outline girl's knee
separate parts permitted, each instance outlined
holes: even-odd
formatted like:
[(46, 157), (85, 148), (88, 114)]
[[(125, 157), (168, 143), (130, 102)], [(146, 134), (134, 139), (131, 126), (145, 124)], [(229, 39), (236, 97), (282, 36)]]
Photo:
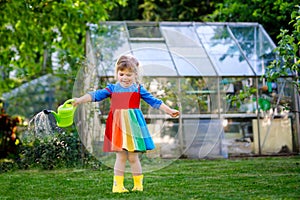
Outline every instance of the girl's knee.
[(129, 153), (128, 156), (128, 160), (130, 163), (134, 163), (139, 162), (139, 158), (138, 153)]
[(118, 152), (116, 155), (116, 159), (121, 162), (126, 162), (127, 158), (127, 153), (125, 152)]

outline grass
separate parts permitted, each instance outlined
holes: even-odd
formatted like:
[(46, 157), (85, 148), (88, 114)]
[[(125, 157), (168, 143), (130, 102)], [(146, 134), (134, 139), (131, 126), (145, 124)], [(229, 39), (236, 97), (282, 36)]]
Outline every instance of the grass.
[[(111, 193), (113, 170), (106, 168), (97, 170), (83, 169), (69, 169), (45, 171), (41, 170), (30, 170), (7, 172), (0, 175), (0, 199), (28, 199), (32, 200), (37, 199), (84, 199), (88, 200), (99, 199), (128, 199), (132, 200), (137, 199), (207, 199), (300, 199), (300, 156), (292, 157), (245, 158), (242, 159), (214, 160), (178, 160), (173, 162), (170, 166), (154, 172), (145, 173), (144, 188), (144, 192), (132, 192), (124, 194), (115, 194)], [(125, 176), (125, 185), (129, 190), (133, 185), (131, 174), (127, 173)]]

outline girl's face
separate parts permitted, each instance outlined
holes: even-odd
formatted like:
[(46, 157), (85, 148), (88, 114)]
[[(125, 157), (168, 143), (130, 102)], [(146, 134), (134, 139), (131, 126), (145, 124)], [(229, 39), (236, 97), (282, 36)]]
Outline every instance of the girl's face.
[(125, 70), (119, 70), (117, 74), (117, 78), (118, 82), (122, 85), (121, 86), (126, 88), (131, 86), (132, 84), (136, 82), (136, 73), (133, 72), (127, 69), (123, 69)]

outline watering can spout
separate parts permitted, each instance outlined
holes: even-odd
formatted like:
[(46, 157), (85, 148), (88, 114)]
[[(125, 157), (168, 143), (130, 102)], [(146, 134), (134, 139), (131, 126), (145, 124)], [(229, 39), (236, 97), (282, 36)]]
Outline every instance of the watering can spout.
[(51, 114), (53, 114), (54, 117), (59, 124), (60, 119), (58, 115), (55, 111), (51, 110), (43, 110), (44, 113), (48, 115)]
[(47, 115), (51, 113), (51, 110), (45, 110), (47, 109), (43, 110), (44, 114), (48, 114)]

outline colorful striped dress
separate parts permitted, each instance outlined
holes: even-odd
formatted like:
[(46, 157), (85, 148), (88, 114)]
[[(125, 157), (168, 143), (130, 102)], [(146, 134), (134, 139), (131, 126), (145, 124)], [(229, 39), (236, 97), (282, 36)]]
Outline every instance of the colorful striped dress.
[(154, 144), (148, 129), (143, 115), (140, 109), (140, 99), (142, 99), (148, 103), (151, 107), (158, 109), (163, 101), (154, 97), (141, 85), (134, 84), (127, 88), (122, 87), (119, 83), (115, 84), (110, 84), (104, 89), (95, 91), (90, 93), (93, 101), (100, 101), (108, 97), (112, 98), (111, 99), (111, 105), (109, 114), (106, 122), (106, 126), (103, 149), (104, 152), (123, 151), (123, 150), (131, 152), (144, 152), (147, 150), (151, 150), (155, 148)]

